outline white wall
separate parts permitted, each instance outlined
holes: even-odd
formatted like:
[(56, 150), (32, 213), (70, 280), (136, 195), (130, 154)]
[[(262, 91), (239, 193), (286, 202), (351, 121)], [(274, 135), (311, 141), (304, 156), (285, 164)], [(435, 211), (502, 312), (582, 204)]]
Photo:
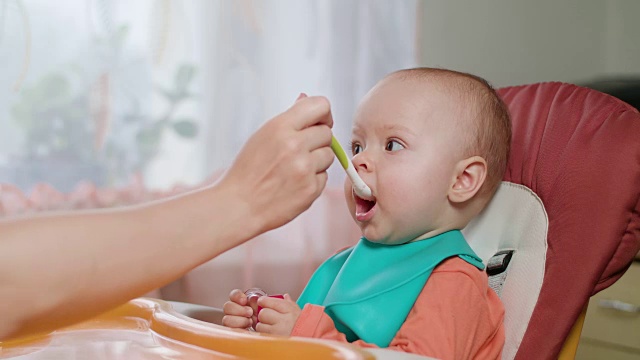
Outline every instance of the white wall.
[(425, 0), (423, 4), (421, 51), (421, 64), (425, 66), (435, 66), (470, 72), (486, 78), (496, 86), (502, 86), (553, 80), (571, 82), (582, 82), (607, 74), (640, 74), (640, 25), (637, 18), (640, 13), (640, 1), (632, 0), (541, 0), (439, 1)]

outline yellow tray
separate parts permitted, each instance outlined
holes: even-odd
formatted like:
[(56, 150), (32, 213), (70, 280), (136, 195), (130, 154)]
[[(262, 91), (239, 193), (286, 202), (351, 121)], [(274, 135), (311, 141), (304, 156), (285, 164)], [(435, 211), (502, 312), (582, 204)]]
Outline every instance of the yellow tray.
[(45, 336), (19, 341), (0, 343), (0, 358), (39, 359), (194, 359), (302, 359), (306, 360), (325, 359), (340, 359), (367, 360), (374, 359), (373, 355), (350, 345), (311, 339), (279, 337), (226, 328), (221, 326), (193, 319), (176, 312), (169, 303), (157, 299), (139, 298), (91, 320), (59, 330)]

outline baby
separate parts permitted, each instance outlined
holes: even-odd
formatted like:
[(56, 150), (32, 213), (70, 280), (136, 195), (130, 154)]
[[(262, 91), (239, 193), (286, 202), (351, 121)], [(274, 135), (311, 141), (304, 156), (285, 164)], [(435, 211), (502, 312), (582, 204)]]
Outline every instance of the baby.
[[(262, 307), (255, 330), (265, 333), (320, 338), (348, 342), (365, 347), (381, 347), (444, 359), (499, 359), (505, 340), (503, 323), (504, 309), (498, 297), (488, 286), (488, 280), (482, 262), (468, 245), (460, 231), (486, 206), (498, 187), (506, 167), (511, 137), (511, 126), (507, 108), (490, 85), (484, 80), (472, 75), (441, 69), (417, 68), (394, 72), (380, 81), (363, 99), (354, 118), (351, 146), (354, 166), (372, 191), (373, 197), (366, 199), (356, 196), (348, 179), (345, 184), (345, 194), (349, 210), (362, 232), (362, 239), (353, 247), (340, 252), (324, 262), (314, 274), (296, 303), (287, 295), (282, 299), (262, 297), (257, 302)], [(236, 328), (246, 328), (252, 325), (252, 310), (241, 290), (233, 290), (224, 308), (223, 325)]]

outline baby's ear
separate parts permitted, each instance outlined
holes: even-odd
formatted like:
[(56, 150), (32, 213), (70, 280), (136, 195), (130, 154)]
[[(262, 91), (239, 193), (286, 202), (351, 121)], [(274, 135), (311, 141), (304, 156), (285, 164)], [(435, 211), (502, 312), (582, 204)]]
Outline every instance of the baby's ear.
[(487, 176), (487, 164), (484, 158), (478, 156), (474, 156), (460, 161), (456, 165), (453, 182), (448, 192), (448, 199), (455, 203), (462, 203), (474, 197), (476, 193), (480, 190)]

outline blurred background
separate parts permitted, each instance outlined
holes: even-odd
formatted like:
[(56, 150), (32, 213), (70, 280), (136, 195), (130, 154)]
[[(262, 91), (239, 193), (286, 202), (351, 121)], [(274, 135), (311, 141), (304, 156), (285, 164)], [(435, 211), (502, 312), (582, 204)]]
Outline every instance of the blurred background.
[[(215, 181), (247, 139), (262, 123), (289, 107), (300, 92), (327, 96), (332, 103), (336, 136), (345, 145), (349, 142), (351, 119), (360, 98), (384, 75), (396, 69), (419, 66), (443, 67), (481, 75), (497, 87), (545, 81), (569, 82), (601, 90), (639, 107), (640, 81), (639, 1), (633, 0), (495, 0), (491, 1), (379, 0), (150, 0), (142, 1), (106, 0), (0, 0), (0, 211), (3, 216), (50, 210), (120, 206), (159, 198)], [(330, 254), (355, 242), (359, 236), (345, 207), (341, 187), (345, 175), (334, 162), (326, 191), (310, 210), (287, 225), (203, 265), (151, 296), (221, 307), (231, 289), (259, 286), (271, 293), (289, 292), (296, 297), (317, 265)]]
[[(135, 180), (152, 189), (169, 189), (177, 184), (196, 185), (227, 165), (249, 135), (265, 121), (288, 107), (300, 92), (329, 96), (336, 115), (336, 135), (345, 144), (349, 139), (351, 117), (360, 98), (385, 74), (403, 67), (420, 66), (444, 67), (479, 74), (497, 87), (544, 81), (566, 81), (613, 92), (633, 103), (633, 91), (623, 92), (640, 79), (640, 27), (635, 20), (640, 4), (636, 0), (498, 1), (451, 2), (437, 1), (394, 1), (192, 0), (125, 1), (121, 0), (67, 0), (54, 3), (46, 0), (1, 0), (0, 9), (0, 181), (11, 183), (27, 193), (43, 180), (62, 192), (69, 192), (86, 180), (100, 187), (123, 186)], [(340, 185), (344, 176), (334, 166), (330, 184)]]

